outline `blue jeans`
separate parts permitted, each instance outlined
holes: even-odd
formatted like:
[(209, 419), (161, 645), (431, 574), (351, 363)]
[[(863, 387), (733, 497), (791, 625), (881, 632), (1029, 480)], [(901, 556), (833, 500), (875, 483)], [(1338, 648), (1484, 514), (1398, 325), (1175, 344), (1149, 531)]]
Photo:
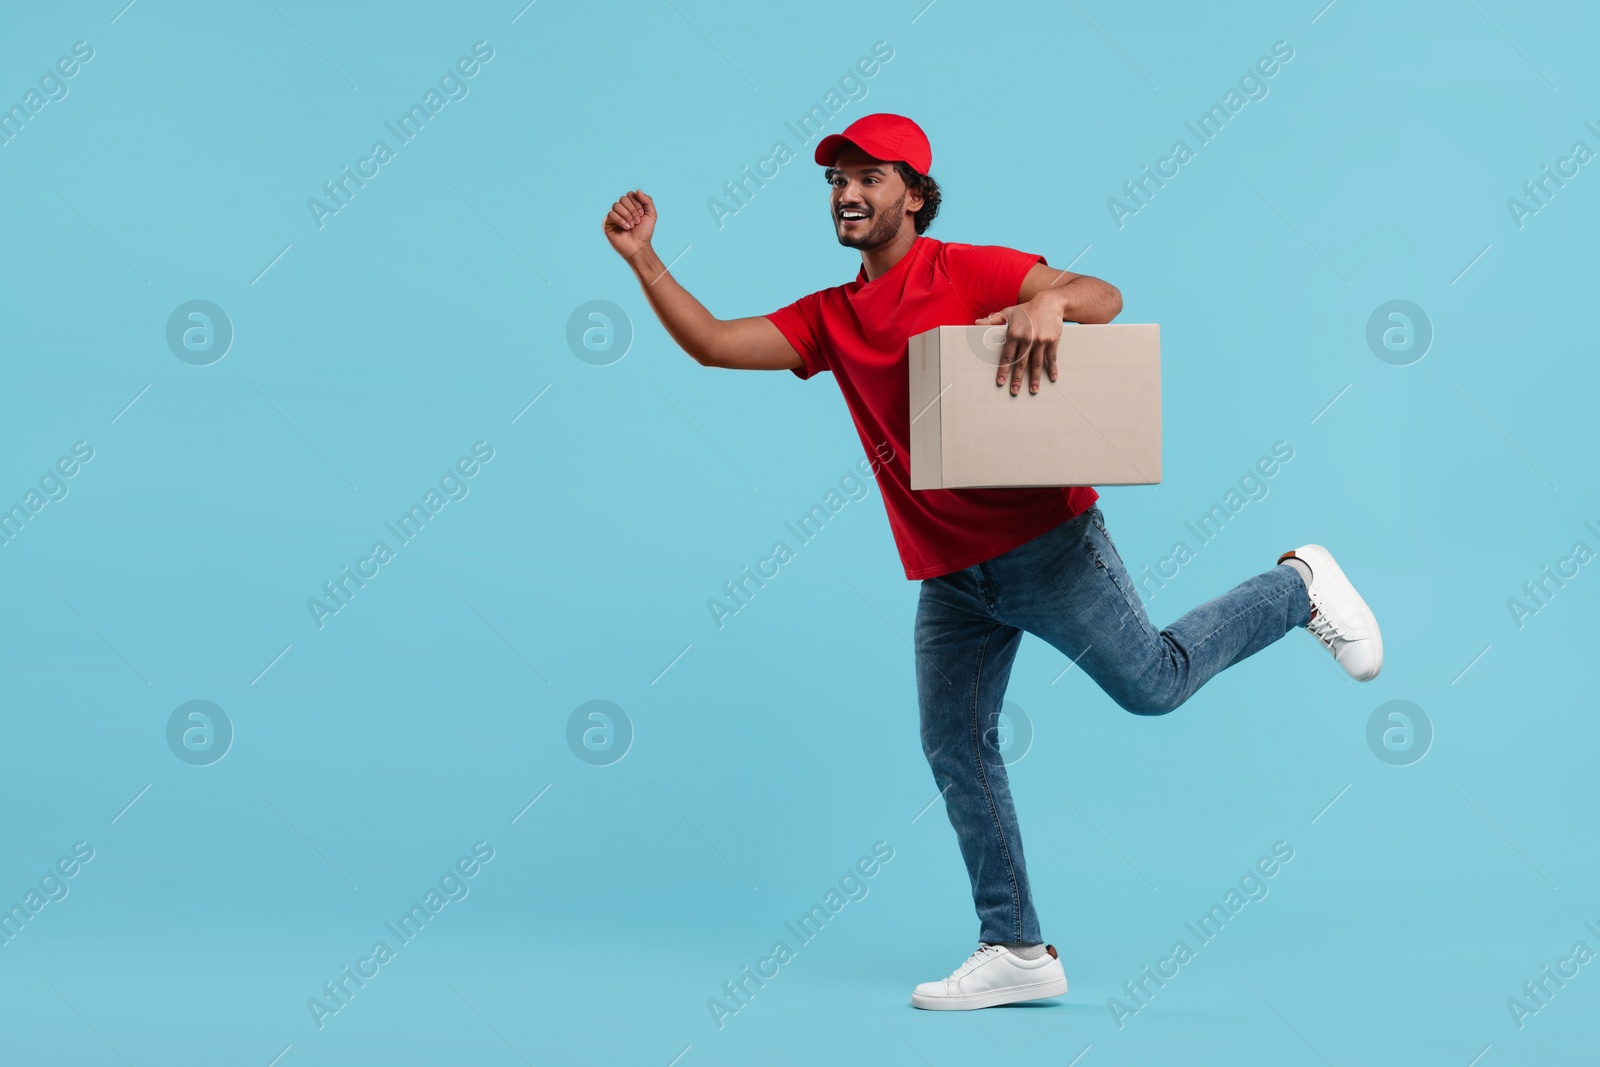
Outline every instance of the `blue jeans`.
[(1042, 638), (1076, 663), (1123, 709), (1139, 715), (1160, 715), (1177, 708), (1219, 671), (1252, 655), (1311, 619), (1306, 587), (1297, 570), (1283, 563), (1250, 578), (1159, 631), (1151, 624), (1096, 505), (1038, 537), (993, 559), (921, 583), (915, 627), (915, 648), (922, 745), (958, 839), (970, 879), (982, 942), (1042, 941), (1006, 770), (996, 743), (998, 718), (1009, 676), (1024, 630)]

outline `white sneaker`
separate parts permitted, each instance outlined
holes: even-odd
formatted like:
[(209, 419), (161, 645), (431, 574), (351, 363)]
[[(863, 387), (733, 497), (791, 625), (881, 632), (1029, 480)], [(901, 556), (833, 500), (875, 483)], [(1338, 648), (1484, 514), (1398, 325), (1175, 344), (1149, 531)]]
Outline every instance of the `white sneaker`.
[(1378, 675), (1383, 661), (1382, 637), (1374, 615), (1324, 546), (1309, 544), (1282, 554), (1278, 560), (1280, 564), (1293, 555), (1313, 571), (1308, 591), (1315, 613), (1306, 628), (1333, 654), (1336, 661), (1350, 676), (1359, 681), (1369, 681)]
[(1068, 983), (1054, 947), (1047, 944), (1045, 954), (1036, 959), (1023, 960), (1002, 945), (980, 943), (980, 948), (945, 980), (918, 984), (910, 1000), (916, 1008), (938, 1010), (966, 1010), (1061, 996), (1067, 992)]

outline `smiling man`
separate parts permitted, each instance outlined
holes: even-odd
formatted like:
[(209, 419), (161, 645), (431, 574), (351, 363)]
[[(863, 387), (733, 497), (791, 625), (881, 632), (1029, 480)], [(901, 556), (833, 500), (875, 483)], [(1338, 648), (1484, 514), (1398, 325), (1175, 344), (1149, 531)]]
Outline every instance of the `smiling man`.
[(805, 296), (767, 315), (719, 320), (677, 283), (650, 246), (658, 214), (650, 197), (637, 189), (616, 200), (602, 224), (608, 241), (633, 269), (654, 312), (675, 342), (704, 367), (791, 371), (801, 379), (832, 371), (868, 453), (887, 440), (894, 452), (876, 475), (906, 577), (920, 582), (914, 645), (922, 746), (962, 851), (980, 924), (979, 948), (947, 978), (915, 986), (911, 1003), (925, 1009), (968, 1009), (1060, 996), (1068, 987), (1056, 949), (1042, 942), (1005, 765), (996, 743), (1005, 689), (1024, 631), (1062, 651), (1122, 708), (1139, 715), (1161, 715), (1183, 704), (1210, 678), (1304, 625), (1358, 681), (1375, 678), (1382, 664), (1381, 636), (1373, 614), (1325, 548), (1311, 543), (1281, 554), (1274, 565), (1159, 630), (1152, 625), (1112, 541), (1093, 487), (910, 490), (908, 338), (939, 325), (1005, 324), (998, 382), (1019, 403), (1031, 403), (1043, 373), (1058, 381), (1057, 350), (1064, 322), (1107, 323), (1122, 310), (1121, 293), (1103, 280), (1050, 267), (1041, 256), (998, 246), (942, 242), (924, 235), (940, 207), (941, 191), (929, 174), (932, 150), (920, 126), (903, 116), (875, 113), (818, 142), (814, 158), (826, 171), (831, 225), (840, 244), (860, 251), (861, 267), (854, 281)]

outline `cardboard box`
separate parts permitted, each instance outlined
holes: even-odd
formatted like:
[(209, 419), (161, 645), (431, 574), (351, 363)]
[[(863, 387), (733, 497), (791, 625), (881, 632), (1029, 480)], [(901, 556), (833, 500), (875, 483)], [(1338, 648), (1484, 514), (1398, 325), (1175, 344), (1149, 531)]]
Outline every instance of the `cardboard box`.
[(1080, 324), (1066, 323), (1057, 351), (1058, 381), (1041, 370), (1040, 391), (1031, 395), (1025, 373), (1022, 390), (1013, 397), (1008, 386), (995, 386), (1005, 326), (939, 326), (909, 339), (912, 489), (1157, 484), (1161, 479), (1161, 422), (1159, 324)]

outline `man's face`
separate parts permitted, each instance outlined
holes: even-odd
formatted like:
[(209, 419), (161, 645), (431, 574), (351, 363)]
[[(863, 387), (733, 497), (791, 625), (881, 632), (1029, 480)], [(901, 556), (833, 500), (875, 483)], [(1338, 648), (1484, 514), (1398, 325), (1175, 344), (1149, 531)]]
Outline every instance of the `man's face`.
[(877, 160), (853, 145), (845, 145), (826, 174), (831, 186), (830, 209), (838, 240), (842, 245), (865, 250), (879, 247), (892, 241), (908, 226), (914, 234), (914, 212), (922, 206), (922, 196), (909, 193), (893, 163)]

